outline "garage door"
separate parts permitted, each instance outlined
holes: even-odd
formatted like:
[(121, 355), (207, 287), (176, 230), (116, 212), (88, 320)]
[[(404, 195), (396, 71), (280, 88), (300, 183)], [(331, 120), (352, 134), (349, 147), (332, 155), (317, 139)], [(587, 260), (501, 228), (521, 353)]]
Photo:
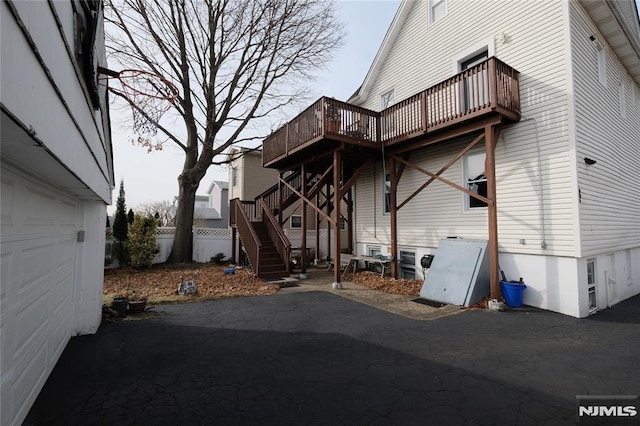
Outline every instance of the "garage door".
[(6, 424), (21, 413), (29, 409), (69, 339), (73, 328), (74, 308), (74, 283), (78, 213), (79, 202), (43, 182), (6, 168), (3, 163), (1, 197), (1, 267), (0, 308), (1, 386), (2, 424)]

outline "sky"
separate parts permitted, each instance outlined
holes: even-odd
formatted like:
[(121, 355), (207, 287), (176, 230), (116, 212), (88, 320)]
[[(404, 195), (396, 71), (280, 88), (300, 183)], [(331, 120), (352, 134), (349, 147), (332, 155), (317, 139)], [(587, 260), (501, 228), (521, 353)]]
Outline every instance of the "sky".
[[(399, 6), (401, 0), (376, 0), (360, 1), (338, 0), (339, 18), (345, 27), (346, 33), (343, 46), (338, 50), (333, 60), (326, 69), (319, 72), (317, 80), (310, 85), (312, 96), (305, 107), (321, 96), (327, 96), (346, 101), (363, 81)], [(178, 193), (177, 178), (181, 171), (183, 160), (183, 151), (170, 143), (165, 144), (163, 150), (147, 153), (147, 149), (131, 144), (132, 131), (123, 124), (131, 120), (130, 110), (112, 109), (112, 138), (114, 155), (115, 187), (113, 195), (113, 204), (107, 209), (112, 214), (114, 210), (119, 189), (120, 181), (124, 180), (127, 209), (146, 203), (167, 200), (171, 202)], [(224, 166), (211, 166), (207, 174), (203, 179), (197, 193), (204, 195), (213, 180), (228, 181), (228, 169)], [(635, 0), (636, 4), (640, 11), (640, 0)], [(293, 113), (291, 119), (297, 114)]]
[[(318, 73), (318, 79), (309, 86), (312, 94), (308, 104), (321, 96), (327, 96), (342, 100), (348, 99), (363, 81), (400, 3), (400, 0), (343, 1), (337, 1), (339, 18), (345, 27), (345, 37), (343, 46), (338, 50), (332, 62), (323, 70)], [(126, 122), (131, 120), (131, 111), (126, 109), (112, 108), (112, 138), (114, 157), (114, 167), (116, 187), (113, 193), (113, 204), (107, 209), (111, 214), (114, 210), (121, 179), (124, 183), (127, 210), (145, 203), (167, 200), (171, 202), (178, 193), (177, 178), (181, 171), (184, 157), (181, 149), (166, 143), (162, 151), (147, 152), (145, 148), (132, 145), (129, 140), (134, 136), (131, 129), (126, 126)], [(210, 183), (214, 180), (228, 181), (228, 169), (223, 166), (211, 166), (207, 174), (203, 179), (197, 193), (205, 195)]]

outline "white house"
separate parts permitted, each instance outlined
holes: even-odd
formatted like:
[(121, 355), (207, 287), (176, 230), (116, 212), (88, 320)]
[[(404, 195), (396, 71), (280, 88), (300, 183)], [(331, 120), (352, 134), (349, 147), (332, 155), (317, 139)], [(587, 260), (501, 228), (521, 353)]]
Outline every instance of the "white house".
[[(474, 2), (450, 0), (403, 1), (360, 88), (346, 103), (323, 97), (264, 141), (263, 165), (280, 171), (301, 170), (309, 177), (326, 175), (335, 189), (334, 206), (352, 193), (354, 217), (351, 222), (356, 255), (385, 254), (394, 257), (394, 274), (422, 278), (421, 256), (435, 253), (442, 239), (451, 237), (489, 240), (492, 294), (498, 289), (498, 267), (511, 279), (523, 277), (527, 285), (523, 303), (581, 318), (640, 293), (640, 196), (638, 192), (640, 149), (640, 27), (635, 3), (628, 1), (582, 0), (533, 2)], [(337, 226), (336, 215), (330, 219)]]
[[(204, 228), (223, 228), (225, 229), (229, 227), (228, 210), (229, 212), (228, 199), (228, 186), (227, 182), (221, 181), (212, 181), (207, 190), (207, 195), (196, 195), (194, 206), (194, 226)], [(174, 196), (173, 204), (171, 211), (174, 216), (177, 209), (178, 197)]]
[(0, 6), (1, 69), (0, 73), (1, 111), (1, 203), (0, 380), (0, 423), (4, 425), (20, 425), (70, 338), (80, 334), (94, 333), (100, 324), (101, 318), (106, 207), (110, 203), (114, 182), (108, 106), (106, 87), (96, 85), (96, 68), (106, 66), (103, 25), (103, 6), (101, 1), (29, 2), (6, 0)]
[[(534, 2), (471, 2), (444, 0), (424, 2), (403, 2), (360, 90), (349, 102), (379, 111), (464, 70), (474, 63), (494, 56), (520, 71), (521, 121), (503, 128), (496, 147), (496, 169), (499, 260), (501, 267), (512, 280), (523, 276), (528, 286), (523, 298), (526, 304), (580, 317), (640, 293), (640, 195), (636, 189), (640, 171), (640, 25), (633, 1), (568, 1)], [(439, 239), (451, 236), (486, 239), (487, 207), (472, 202), (466, 194), (436, 183), (419, 194), (398, 212), (398, 247), (418, 258), (437, 249)], [(380, 163), (376, 164), (356, 184), (356, 242), (359, 253), (391, 247), (388, 213), (380, 202), (385, 186)], [(484, 179), (484, 149), (476, 148), (442, 175), (466, 188), (478, 176)], [(427, 170), (438, 170), (467, 140), (422, 149), (412, 154), (415, 163)], [(424, 174), (408, 169), (399, 181), (398, 194), (406, 197), (425, 180)], [(378, 201), (373, 200), (373, 187), (380, 188)]]

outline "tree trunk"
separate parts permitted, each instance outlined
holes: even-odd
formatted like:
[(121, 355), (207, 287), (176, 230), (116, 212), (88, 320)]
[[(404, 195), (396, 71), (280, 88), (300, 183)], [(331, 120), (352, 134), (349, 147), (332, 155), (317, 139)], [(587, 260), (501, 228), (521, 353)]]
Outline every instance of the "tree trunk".
[(182, 175), (178, 178), (179, 186), (179, 200), (176, 212), (175, 223), (175, 234), (171, 254), (167, 262), (176, 263), (185, 263), (193, 261), (193, 232), (192, 232), (194, 216), (194, 209), (196, 194), (199, 182), (192, 178), (189, 178), (190, 174), (187, 173)]

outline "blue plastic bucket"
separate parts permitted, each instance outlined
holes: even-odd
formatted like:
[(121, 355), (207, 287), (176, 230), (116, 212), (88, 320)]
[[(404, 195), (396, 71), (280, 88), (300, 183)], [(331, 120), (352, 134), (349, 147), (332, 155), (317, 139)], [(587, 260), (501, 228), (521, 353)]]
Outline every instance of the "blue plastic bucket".
[(522, 307), (523, 303), (523, 295), (526, 285), (522, 284), (517, 281), (509, 281), (511, 282), (500, 281), (501, 291), (506, 303), (510, 307), (517, 308)]

